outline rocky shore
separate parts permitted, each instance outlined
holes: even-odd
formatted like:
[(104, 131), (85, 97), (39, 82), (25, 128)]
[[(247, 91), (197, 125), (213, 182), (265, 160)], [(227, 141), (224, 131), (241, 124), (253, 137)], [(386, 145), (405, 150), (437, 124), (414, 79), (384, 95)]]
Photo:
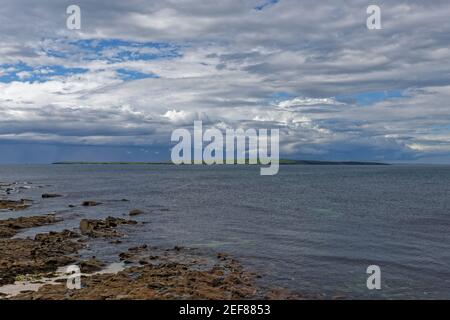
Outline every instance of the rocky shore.
[[(215, 256), (202, 255), (197, 249), (177, 247), (167, 249), (144, 245), (130, 248), (126, 251), (118, 254), (117, 261), (123, 267), (113, 272), (103, 271), (107, 265), (94, 257), (87, 260), (82, 260), (78, 251), (89, 248), (89, 242), (97, 238), (120, 238), (124, 236), (121, 226), (126, 225), (140, 227), (136, 221), (112, 217), (101, 219), (81, 219), (77, 229), (36, 234), (33, 238), (14, 238), (17, 233), (25, 229), (34, 228), (59, 222), (63, 219), (51, 213), (43, 216), (19, 217), (0, 220), (0, 299), (137, 299), (292, 299), (305, 298), (283, 290), (264, 289), (255, 285), (256, 274), (249, 272), (236, 260), (224, 253), (219, 253)], [(82, 285), (81, 289), (68, 289), (66, 282), (67, 275), (62, 278), (56, 274), (60, 268), (72, 264), (80, 266), (82, 274), (81, 281)], [(0, 209), (14, 211), (27, 209), (24, 201), (1, 199)], [(27, 278), (29, 284), (34, 284), (34, 290), (29, 286), (12, 294), (2, 293), (3, 286), (13, 286)], [(109, 242), (113, 245), (121, 242), (116, 240)]]
[(26, 209), (27, 208), (30, 206), (25, 199), (17, 200), (18, 201), (10, 200), (6, 200), (2, 199), (4, 200), (0, 200), (0, 209), (5, 210), (17, 211)]

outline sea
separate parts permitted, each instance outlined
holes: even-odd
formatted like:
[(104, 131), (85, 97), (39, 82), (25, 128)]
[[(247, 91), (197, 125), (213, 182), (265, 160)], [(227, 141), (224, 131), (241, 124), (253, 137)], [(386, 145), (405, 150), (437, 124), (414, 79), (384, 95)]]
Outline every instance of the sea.
[[(203, 254), (210, 255), (225, 252), (236, 258), (250, 271), (262, 276), (257, 280), (262, 287), (282, 288), (302, 294), (353, 299), (450, 299), (450, 166), (438, 165), (388, 165), (384, 166), (354, 165), (282, 165), (276, 176), (260, 176), (259, 166), (147, 165), (80, 165), (0, 165), (0, 182), (17, 182), (8, 198), (13, 199), (29, 198), (34, 203), (29, 209), (17, 212), (1, 211), (0, 219), (55, 213), (63, 219), (59, 224), (24, 230), (16, 237), (32, 237), (37, 233), (77, 228), (82, 218), (100, 219), (109, 216), (128, 218), (128, 211), (139, 208), (144, 214), (133, 217), (139, 224), (122, 227), (126, 235), (120, 244), (113, 244), (103, 239), (94, 239), (82, 254), (113, 262), (118, 260), (118, 254), (132, 246), (146, 244), (166, 248), (177, 246), (194, 248)], [(380, 268), (381, 289), (369, 289), (367, 268), (374, 265)], [(99, 201), (101, 205), (94, 207), (82, 207), (81, 203), (87, 200)], [(41, 198), (42, 193), (58, 193), (63, 197), (46, 199)]]

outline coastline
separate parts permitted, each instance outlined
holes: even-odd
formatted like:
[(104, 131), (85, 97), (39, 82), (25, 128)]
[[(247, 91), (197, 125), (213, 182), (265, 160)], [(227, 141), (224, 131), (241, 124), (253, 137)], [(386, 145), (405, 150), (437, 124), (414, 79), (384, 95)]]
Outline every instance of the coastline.
[[(111, 265), (99, 260), (92, 251), (92, 258), (83, 261), (79, 254), (79, 250), (89, 250), (89, 243), (97, 238), (107, 239), (111, 246), (118, 244), (127, 232), (122, 226), (127, 225), (137, 229), (141, 225), (130, 217), (143, 213), (136, 209), (128, 214), (129, 218), (81, 219), (78, 228), (56, 232), (38, 233), (32, 238), (15, 238), (18, 232), (43, 226), (50, 226), (62, 221), (63, 217), (57, 214), (49, 214), (33, 216), (20, 216), (22, 211), (26, 211), (32, 204), (24, 199), (18, 200), (8, 199), (8, 190), (18, 186), (14, 183), (1, 183), (0, 190), (3, 195), (0, 201), (1, 209), (17, 213), (17, 217), (0, 220), (0, 299), (42, 299), (46, 300), (73, 299), (93, 300), (102, 299), (216, 299), (220, 300), (237, 299), (296, 299), (307, 298), (320, 299), (320, 296), (304, 296), (290, 292), (281, 288), (265, 288), (258, 286), (256, 279), (262, 276), (247, 270), (238, 260), (222, 252), (217, 252), (215, 256), (204, 254), (195, 249), (176, 246), (171, 248), (161, 248), (145, 244), (128, 248), (128, 251), (117, 252), (117, 260)], [(69, 275), (64, 272), (69, 264), (80, 266), (82, 287), (78, 290), (68, 289), (66, 282)], [(81, 206), (102, 206), (99, 202), (87, 200)], [(57, 194), (42, 194), (43, 199), (60, 196)]]
[[(389, 163), (369, 161), (332, 161), (310, 160), (299, 160), (285, 159), (281, 159), (275, 162), (281, 165), (360, 165), (381, 166), (390, 165)], [(175, 165), (172, 161), (143, 162), (130, 162), (122, 161), (112, 162), (108, 161), (102, 162), (78, 161), (61, 161), (57, 162), (53, 162), (52, 165)], [(260, 161), (254, 164), (250, 164), (246, 158), (245, 164), (241, 164), (235, 159), (233, 165), (261, 165)], [(196, 164), (209, 165), (205, 163), (192, 162), (191, 164)], [(183, 165), (189, 165), (188, 163)], [(214, 164), (217, 165), (222, 165), (220, 164)]]

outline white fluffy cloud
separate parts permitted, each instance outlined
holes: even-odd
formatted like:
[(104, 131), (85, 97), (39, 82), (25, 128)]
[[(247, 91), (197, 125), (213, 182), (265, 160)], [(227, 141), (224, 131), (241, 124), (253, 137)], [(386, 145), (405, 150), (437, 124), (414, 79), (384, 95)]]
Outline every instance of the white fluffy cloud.
[[(0, 142), (32, 142), (77, 145), (118, 145), (150, 146), (154, 144), (169, 146), (171, 129), (187, 125), (200, 118), (208, 125), (242, 127), (278, 127), (281, 131), (281, 150), (288, 156), (348, 159), (415, 160), (424, 157), (445, 157), (449, 150), (450, 134), (450, 99), (449, 3), (445, 1), (424, 2), (420, 1), (381, 2), (383, 30), (368, 31), (365, 25), (367, 1), (311, 1), (283, 0), (257, 11), (264, 1), (257, 0), (212, 2), (184, 1), (77, 1), (82, 11), (82, 29), (76, 32), (65, 29), (65, 4), (59, 1), (6, 0), (0, 7), (0, 79), (4, 79), (0, 84)], [(12, 73), (18, 78), (5, 80)], [(101, 47), (102, 41), (109, 41), (109, 45)], [(156, 45), (135, 45), (150, 42)], [(123, 71), (131, 78), (123, 78)]]

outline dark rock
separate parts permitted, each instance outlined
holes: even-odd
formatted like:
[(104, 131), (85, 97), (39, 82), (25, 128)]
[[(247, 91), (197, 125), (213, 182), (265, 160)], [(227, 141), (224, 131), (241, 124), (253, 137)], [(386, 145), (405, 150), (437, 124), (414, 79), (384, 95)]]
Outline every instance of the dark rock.
[(16, 211), (23, 210), (29, 207), (30, 206), (25, 199), (22, 199), (17, 201), (13, 200), (0, 200), (0, 209), (4, 209)]
[(223, 284), (223, 282), (224, 278), (222, 277), (219, 277), (212, 279), (211, 284), (211, 286), (216, 287), (218, 287)]
[(100, 271), (105, 265), (104, 263), (100, 261), (93, 257), (91, 259), (84, 261), (81, 262), (80, 265), (81, 272), (86, 273), (92, 273), (98, 271)]
[(172, 299), (217, 300), (260, 299), (264, 297), (270, 299), (295, 299), (301, 297), (285, 290), (273, 290), (267, 293), (267, 289), (256, 286), (250, 273), (246, 272), (242, 266), (236, 262), (224, 263), (217, 260), (212, 267), (209, 261), (193, 263), (191, 257), (184, 255), (180, 256), (181, 252), (174, 255), (161, 256), (161, 263), (146, 263), (149, 259), (145, 252), (137, 252), (133, 251), (120, 254), (121, 260), (125, 263), (132, 263), (123, 270), (115, 274), (97, 274), (83, 278), (83, 287), (79, 290), (71, 290), (67, 288), (65, 283), (54, 285), (43, 286), (36, 292), (21, 293), (13, 299), (73, 299), (77, 300), (112, 299), (159, 299), (168, 300)]
[(108, 217), (104, 220), (84, 219), (80, 220), (80, 230), (82, 234), (87, 235), (94, 238), (101, 237), (116, 237), (123, 235), (115, 229), (118, 225), (129, 225), (138, 223), (132, 220), (121, 219), (121, 218)]
[(224, 261), (228, 259), (228, 255), (225, 253), (219, 253), (218, 252), (217, 257), (220, 261)]
[(87, 206), (91, 207), (92, 206), (96, 206), (101, 204), (100, 202), (92, 201), (84, 201), (82, 204), (82, 206)]
[(134, 256), (130, 253), (126, 252), (123, 252), (119, 254), (120, 261), (121, 260), (127, 260), (131, 258), (132, 257)]
[(73, 241), (73, 237), (77, 237), (80, 235), (68, 230), (61, 232), (53, 232), (36, 235), (34, 239), (0, 239), (0, 285), (9, 284), (13, 284), (17, 275), (34, 274), (45, 272), (54, 272), (58, 267), (67, 265), (76, 261), (71, 255), (77, 252), (83, 245)]
[(130, 211), (129, 214), (130, 216), (134, 216), (139, 215), (144, 213), (144, 212), (138, 209), (134, 209)]
[(61, 221), (61, 219), (57, 219), (54, 215), (46, 215), (44, 216), (36, 216), (26, 217), (12, 218), (4, 220), (0, 220), (0, 238), (8, 238), (14, 236), (19, 230), (23, 229), (36, 227), (55, 223)]
[(59, 194), (55, 194), (45, 193), (46, 194), (42, 194), (42, 198), (52, 198), (61, 197), (63, 196)]

